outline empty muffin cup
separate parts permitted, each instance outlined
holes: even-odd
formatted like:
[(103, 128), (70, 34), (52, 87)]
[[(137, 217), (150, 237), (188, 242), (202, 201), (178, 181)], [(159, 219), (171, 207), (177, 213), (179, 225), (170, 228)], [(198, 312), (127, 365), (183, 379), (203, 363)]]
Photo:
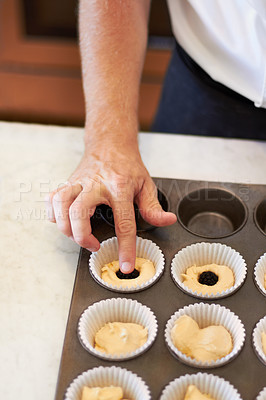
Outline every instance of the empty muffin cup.
[[(244, 344), (245, 338), (245, 330), (243, 325), (238, 316), (228, 309), (222, 306), (215, 304), (195, 303), (197, 304), (192, 304), (181, 309), (171, 316), (166, 325), (165, 332), (165, 340), (171, 354), (186, 364), (192, 366), (200, 368), (214, 368), (228, 363), (238, 355)], [(171, 335), (172, 330), (174, 327), (175, 323), (180, 317), (186, 315), (195, 320), (196, 321), (200, 329), (206, 328), (212, 325), (220, 325), (224, 327), (231, 336), (232, 342), (232, 349), (230, 353), (214, 361), (202, 361), (188, 356), (179, 350), (174, 344)]]
[(118, 241), (116, 236), (101, 243), (101, 247), (99, 251), (91, 254), (89, 262), (89, 270), (92, 276), (96, 281), (96, 282), (110, 290), (118, 292), (137, 292), (146, 289), (155, 283), (161, 276), (164, 270), (165, 259), (161, 250), (155, 243), (150, 240), (139, 237), (136, 238), (136, 257), (143, 258), (152, 262), (154, 266), (154, 275), (150, 275), (149, 279), (143, 282), (139, 282), (142, 277), (142, 273), (145, 274), (144, 270), (139, 272), (139, 276), (135, 279), (130, 279), (124, 280), (123, 278), (120, 284), (120, 278), (117, 278), (115, 272), (111, 272), (114, 277), (117, 281), (117, 284), (108, 283), (102, 279), (102, 269), (105, 265), (119, 259), (118, 258)]
[(210, 374), (200, 372), (200, 373), (190, 375), (188, 374), (175, 379), (166, 386), (161, 395), (160, 400), (184, 400), (188, 386), (191, 385), (195, 385), (199, 391), (203, 394), (208, 395), (212, 398), (216, 400), (242, 400), (238, 392), (231, 383), (217, 376)]
[(266, 387), (264, 387), (260, 392), (256, 398), (256, 400), (266, 400)]
[(265, 286), (266, 280), (266, 253), (264, 253), (258, 260), (254, 269), (254, 280), (257, 287), (261, 293), (265, 296), (266, 296), (266, 290)]
[[(118, 361), (134, 358), (148, 350), (155, 340), (157, 334), (158, 326), (156, 318), (154, 314), (147, 306), (143, 305), (135, 300), (123, 298), (112, 298), (98, 302), (97, 302), (87, 308), (80, 317), (78, 324), (78, 335), (80, 342), (85, 349), (96, 357), (107, 360)], [(95, 349), (95, 336), (98, 331), (107, 324), (112, 322), (133, 323), (138, 324), (147, 329), (147, 338), (146, 342), (134, 351), (120, 354), (109, 354)]]
[(64, 400), (81, 400), (82, 391), (84, 386), (91, 388), (94, 387), (100, 387), (117, 386), (122, 388), (123, 392), (123, 398), (138, 400), (151, 400), (151, 397), (149, 389), (145, 382), (137, 375), (123, 368), (113, 366), (111, 367), (104, 367), (100, 366), (84, 372), (75, 379), (74, 380), (67, 389)]
[(179, 202), (177, 210), (178, 219), (183, 227), (190, 232), (196, 235), (207, 238), (219, 238), (226, 237), (240, 230), (244, 225), (247, 219), (247, 208), (241, 200), (232, 193), (224, 189), (210, 188), (201, 188), (203, 189), (196, 190), (188, 194)]
[(264, 365), (266, 365), (266, 316), (260, 320), (256, 325), (253, 331), (252, 338), (253, 347), (255, 352), (257, 356)]
[(266, 235), (266, 199), (264, 199), (258, 204), (254, 211), (254, 220), (256, 225), (261, 232), (262, 234)]
[[(222, 298), (230, 295), (239, 289), (243, 284), (245, 280), (247, 272), (246, 263), (240, 253), (230, 247), (220, 243), (208, 243), (202, 242), (187, 246), (178, 252), (173, 259), (171, 265), (171, 275), (176, 285), (183, 291), (195, 297), (210, 299)], [(208, 276), (208, 272), (216, 278), (213, 282), (200, 280), (204, 274)], [(227, 266), (230, 270), (225, 268), (220, 270), (212, 265)], [(195, 266), (194, 270), (188, 276), (187, 269)], [(187, 279), (187, 284), (183, 283), (185, 278)], [(232, 278), (232, 284), (230, 287), (231, 281)]]

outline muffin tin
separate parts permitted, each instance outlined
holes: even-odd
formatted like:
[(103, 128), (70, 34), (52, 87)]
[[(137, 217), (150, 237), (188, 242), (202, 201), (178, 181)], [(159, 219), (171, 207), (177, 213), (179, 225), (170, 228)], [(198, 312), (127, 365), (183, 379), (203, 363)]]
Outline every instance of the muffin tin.
[[(163, 195), (164, 207), (178, 214), (178, 223), (168, 227), (152, 229), (148, 226), (139, 225), (141, 229), (138, 235), (151, 240), (159, 246), (165, 257), (165, 269), (163, 274), (154, 285), (140, 292), (126, 293), (117, 293), (104, 288), (91, 277), (88, 266), (91, 252), (81, 249), (62, 354), (55, 399), (63, 400), (67, 389), (73, 380), (85, 371), (100, 366), (109, 367), (113, 365), (129, 370), (141, 377), (149, 387), (152, 400), (159, 399), (164, 389), (170, 382), (183, 375), (205, 372), (218, 376), (231, 383), (245, 400), (254, 400), (265, 386), (266, 367), (255, 354), (252, 344), (252, 332), (256, 324), (266, 313), (266, 299), (254, 283), (254, 268), (257, 261), (266, 251), (266, 187), (261, 185), (251, 185), (167, 179), (154, 179), (158, 189)], [(185, 307), (202, 301), (209, 304), (218, 304), (227, 308), (237, 315), (245, 326), (246, 340), (243, 348), (236, 358), (219, 368), (211, 368), (207, 371), (184, 364), (175, 358), (168, 349), (164, 337), (164, 332), (167, 321), (177, 311)], [(123, 361), (111, 361), (99, 359), (85, 350), (80, 343), (77, 333), (78, 321), (83, 311), (96, 302), (117, 297), (136, 300), (153, 311), (158, 322), (158, 333), (155, 341), (147, 351), (136, 358)], [(247, 264), (247, 278), (238, 291), (225, 298), (200, 300), (179, 289), (172, 280), (170, 272), (172, 260), (178, 251), (187, 246), (199, 242), (221, 243), (230, 246), (242, 255)], [(103, 212), (100, 206), (92, 219), (94, 235), (102, 241), (115, 235), (111, 219), (107, 223), (102, 219)]]

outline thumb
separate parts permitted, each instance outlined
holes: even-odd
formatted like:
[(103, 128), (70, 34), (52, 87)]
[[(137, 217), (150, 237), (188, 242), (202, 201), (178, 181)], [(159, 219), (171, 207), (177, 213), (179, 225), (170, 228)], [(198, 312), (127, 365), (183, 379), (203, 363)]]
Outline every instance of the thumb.
[(146, 220), (150, 224), (156, 226), (166, 226), (174, 224), (178, 220), (175, 214), (171, 212), (165, 212), (162, 208), (158, 200), (157, 193), (157, 189), (155, 185), (150, 178), (150, 182), (144, 184), (141, 191), (137, 196), (135, 200), (138, 206), (140, 212), (144, 220)]

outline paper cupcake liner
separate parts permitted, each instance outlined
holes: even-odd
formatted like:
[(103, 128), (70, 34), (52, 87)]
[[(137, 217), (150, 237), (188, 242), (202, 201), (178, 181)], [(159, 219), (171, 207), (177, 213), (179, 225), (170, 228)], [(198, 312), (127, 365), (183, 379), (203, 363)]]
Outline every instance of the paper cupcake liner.
[[(149, 308), (135, 300), (123, 298), (112, 298), (98, 302), (97, 302), (87, 308), (80, 317), (78, 324), (78, 337), (83, 347), (92, 354), (102, 359), (120, 361), (134, 358), (147, 351), (154, 341), (157, 334), (158, 326), (156, 318), (153, 312)], [(125, 354), (116, 355), (112, 355), (100, 352), (94, 348), (94, 339), (96, 334), (105, 324), (111, 322), (128, 322), (140, 324), (148, 329), (148, 337), (145, 344), (133, 352)]]
[(256, 325), (253, 331), (252, 338), (252, 343), (256, 354), (260, 360), (265, 366), (266, 364), (266, 355), (263, 350), (262, 345), (261, 335), (263, 332), (266, 333), (266, 315), (264, 318), (260, 319), (260, 320)]
[(217, 400), (242, 400), (238, 392), (234, 387), (234, 386), (224, 379), (214, 375), (200, 372), (200, 373), (190, 375), (188, 374), (175, 379), (168, 384), (163, 391), (161, 396), (159, 400), (184, 400), (185, 395), (187, 389), (189, 385), (194, 385), (204, 394), (208, 394), (213, 398)]
[[(171, 316), (166, 325), (165, 332), (165, 340), (169, 350), (173, 355), (185, 364), (199, 368), (212, 368), (221, 366), (226, 364), (237, 356), (244, 345), (245, 337), (245, 331), (244, 326), (238, 317), (231, 311), (223, 306), (212, 304), (197, 303), (184, 307)], [(231, 335), (233, 343), (233, 350), (227, 355), (215, 361), (209, 362), (202, 362), (187, 356), (177, 349), (174, 345), (171, 338), (171, 331), (177, 319), (183, 315), (187, 315), (194, 319), (198, 324), (201, 329), (211, 325), (221, 325), (225, 327)]]
[(261, 293), (265, 296), (266, 296), (266, 290), (264, 286), (264, 276), (266, 273), (266, 253), (264, 253), (259, 259), (256, 264), (254, 271), (254, 280), (257, 287)]
[[(240, 254), (240, 253), (228, 246), (218, 243), (209, 243), (201, 242), (186, 247), (179, 251), (172, 260), (171, 269), (171, 275), (176, 285), (183, 291), (194, 297), (208, 299), (210, 300), (229, 296), (240, 288), (243, 284), (245, 280), (247, 272), (246, 262)], [(189, 288), (183, 283), (183, 279), (181, 275), (185, 273), (187, 269), (193, 265), (201, 266), (213, 263), (228, 266), (234, 272), (235, 282), (231, 288), (216, 294), (205, 294), (196, 292)]]
[(256, 398), (256, 400), (266, 400), (266, 387), (264, 387), (260, 392)]
[(101, 247), (99, 251), (92, 254), (89, 261), (89, 269), (92, 276), (96, 281), (96, 282), (110, 290), (118, 292), (137, 292), (146, 289), (155, 283), (161, 276), (164, 270), (164, 264), (165, 262), (163, 253), (157, 245), (150, 240), (139, 237), (136, 238), (136, 253), (137, 257), (145, 258), (153, 262), (155, 269), (155, 275), (151, 279), (140, 285), (133, 287), (121, 287), (112, 285), (105, 282), (101, 277), (101, 268), (106, 264), (118, 259), (118, 241), (116, 236), (101, 243)]
[(113, 366), (111, 367), (104, 367), (100, 366), (84, 372), (80, 375), (71, 383), (66, 392), (64, 400), (81, 400), (82, 390), (84, 386), (93, 387), (120, 386), (123, 390), (123, 397), (128, 399), (141, 400), (151, 400), (151, 397), (149, 389), (145, 382), (137, 375), (123, 368)]

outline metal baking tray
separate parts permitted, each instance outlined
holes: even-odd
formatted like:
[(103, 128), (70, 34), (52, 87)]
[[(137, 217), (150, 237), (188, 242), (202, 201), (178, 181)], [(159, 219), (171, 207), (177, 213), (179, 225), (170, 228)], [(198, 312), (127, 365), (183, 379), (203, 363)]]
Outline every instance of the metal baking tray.
[[(266, 368), (255, 354), (252, 345), (252, 332), (255, 325), (266, 313), (266, 299), (255, 286), (253, 278), (254, 267), (260, 256), (266, 252), (266, 186), (259, 185), (207, 182), (154, 178), (164, 208), (177, 213), (179, 222), (169, 227), (151, 229), (137, 217), (140, 229), (138, 236), (150, 239), (158, 245), (164, 253), (166, 262), (163, 276), (151, 287), (140, 292), (127, 294), (113, 292), (102, 287), (92, 279), (88, 267), (90, 252), (81, 248), (63, 348), (55, 398), (57, 400), (63, 400), (65, 392), (70, 383), (81, 373), (98, 365), (107, 366), (116, 365), (127, 369), (142, 377), (149, 387), (154, 400), (158, 399), (164, 387), (172, 380), (182, 375), (196, 373), (202, 371), (222, 377), (234, 385), (244, 400), (254, 400), (266, 383)], [(187, 305), (201, 301), (223, 305), (239, 316), (246, 329), (246, 338), (244, 347), (238, 356), (228, 364), (218, 368), (204, 369), (194, 368), (183, 364), (171, 355), (165, 343), (164, 332), (166, 322), (175, 311)], [(141, 303), (150, 307), (157, 317), (159, 328), (155, 342), (148, 351), (135, 359), (113, 363), (99, 359), (90, 354), (81, 346), (77, 334), (77, 326), (80, 315), (87, 307), (95, 302), (112, 297), (123, 297), (135, 299)], [(178, 251), (189, 244), (203, 241), (224, 243), (238, 251), (245, 259), (248, 269), (246, 281), (240, 289), (229, 297), (212, 301), (197, 299), (181, 291), (173, 282), (170, 275), (171, 260)], [(110, 210), (98, 208), (92, 220), (94, 235), (102, 241), (115, 235)], [(103, 220), (102, 215), (107, 221)]]

